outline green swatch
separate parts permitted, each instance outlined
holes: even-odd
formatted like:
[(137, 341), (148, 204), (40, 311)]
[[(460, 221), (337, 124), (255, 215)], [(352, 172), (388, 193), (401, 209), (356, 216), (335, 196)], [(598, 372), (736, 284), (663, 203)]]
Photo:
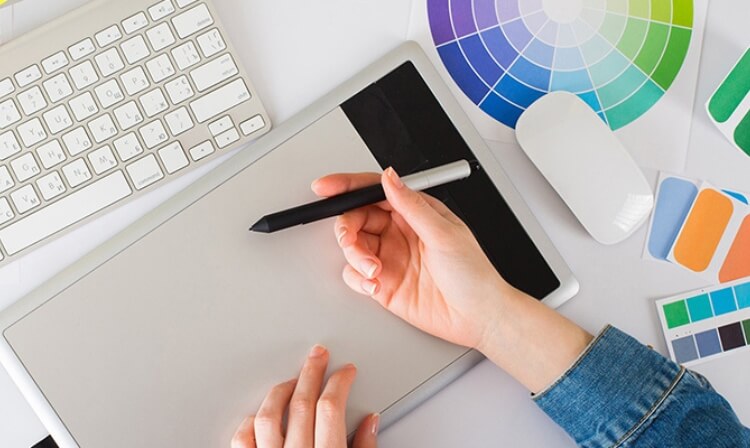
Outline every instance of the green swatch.
[(743, 326), (746, 340), (748, 345), (750, 345), (750, 320), (746, 320), (744, 321), (743, 322)]
[(663, 306), (663, 308), (667, 323), (668, 328), (675, 328), (690, 323), (690, 321), (687, 308), (684, 300), (674, 302)]
[(735, 130), (734, 135), (734, 139), (736, 144), (748, 155), (750, 155), (750, 113), (745, 116)]
[(726, 122), (733, 114), (737, 108), (750, 91), (750, 50), (747, 50), (743, 56), (718, 89), (710, 100), (708, 108), (710, 113), (715, 120), (720, 123)]

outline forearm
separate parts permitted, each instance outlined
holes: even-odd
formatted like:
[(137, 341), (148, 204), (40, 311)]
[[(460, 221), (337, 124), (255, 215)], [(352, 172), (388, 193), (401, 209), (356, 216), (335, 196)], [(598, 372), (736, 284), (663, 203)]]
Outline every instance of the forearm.
[(498, 299), (497, 313), (490, 319), (492, 323), (488, 325), (483, 340), (477, 349), (497, 365), (502, 368), (533, 393), (541, 391), (562, 375), (575, 361), (592, 340), (593, 336), (574, 323), (538, 301), (515, 289), (503, 290)]

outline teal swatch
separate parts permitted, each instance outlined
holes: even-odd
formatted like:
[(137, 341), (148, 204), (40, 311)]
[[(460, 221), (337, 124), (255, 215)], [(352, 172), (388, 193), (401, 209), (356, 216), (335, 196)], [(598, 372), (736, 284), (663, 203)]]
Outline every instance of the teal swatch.
[(713, 317), (713, 314), (708, 294), (705, 294), (687, 299), (687, 303), (690, 314), (690, 318), (692, 322), (698, 321)]
[(750, 283), (746, 283), (744, 284), (738, 285), (734, 288), (737, 301), (738, 305), (740, 309), (746, 308), (750, 308)]

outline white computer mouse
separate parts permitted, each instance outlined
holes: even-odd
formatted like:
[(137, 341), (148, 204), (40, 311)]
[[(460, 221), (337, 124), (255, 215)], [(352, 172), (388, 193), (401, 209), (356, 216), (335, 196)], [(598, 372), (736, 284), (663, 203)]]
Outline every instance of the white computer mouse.
[(519, 143), (528, 156), (595, 240), (608, 245), (620, 242), (632, 235), (647, 219), (654, 205), (654, 195), (642, 172), (628, 152), (604, 121), (578, 96), (565, 92), (554, 92), (543, 97), (531, 105), (520, 118), (516, 127), (516, 135)]

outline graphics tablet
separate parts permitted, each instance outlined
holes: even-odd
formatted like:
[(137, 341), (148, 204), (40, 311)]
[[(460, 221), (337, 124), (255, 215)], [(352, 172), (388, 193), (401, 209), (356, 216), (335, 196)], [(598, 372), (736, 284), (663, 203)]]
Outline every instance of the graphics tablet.
[(226, 162), (0, 315), (0, 359), (60, 446), (103, 447), (227, 447), (238, 422), (256, 410), (269, 387), (296, 375), (311, 345), (322, 343), (332, 351), (332, 369), (351, 361), (359, 370), (346, 419), (350, 431), (366, 413), (380, 412), (385, 427), (482, 359), (478, 353), (428, 336), (389, 314), (373, 301), (350, 291), (340, 278), (344, 263), (329, 220), (268, 235), (248, 233), (247, 228), (262, 215), (313, 200), (309, 185), (313, 179), (331, 172), (379, 171), (392, 164), (402, 175), (461, 159), (477, 159), (483, 168), (467, 180), (430, 190), (468, 223), (496, 268), (512, 284), (554, 307), (576, 294), (579, 284), (418, 46), (410, 42), (390, 54)]

